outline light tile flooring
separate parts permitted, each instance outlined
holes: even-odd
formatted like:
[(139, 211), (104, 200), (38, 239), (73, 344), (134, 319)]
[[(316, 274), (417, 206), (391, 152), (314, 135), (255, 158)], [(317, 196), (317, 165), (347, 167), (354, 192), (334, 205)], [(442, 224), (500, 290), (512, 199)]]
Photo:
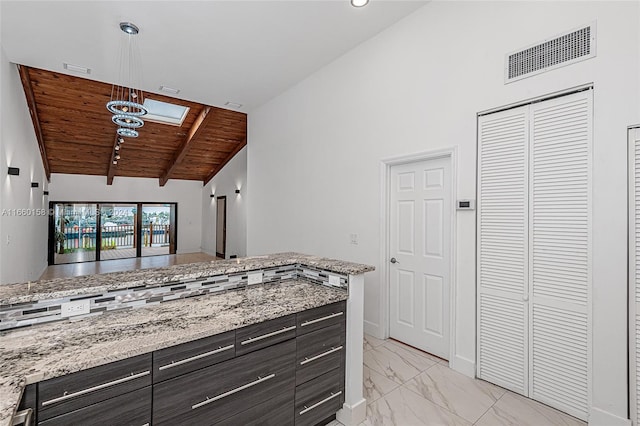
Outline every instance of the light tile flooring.
[(90, 262), (54, 265), (48, 267), (39, 279), (48, 279), (115, 272), (131, 270), (162, 267), (180, 264), (218, 260), (216, 257), (201, 252), (199, 253), (190, 253), (170, 255), (151, 256), (147, 257), (110, 260), (105, 260), (97, 262)]
[[(450, 369), (446, 361), (392, 340), (380, 340), (366, 334), (364, 344), (364, 395), (367, 400), (367, 418), (360, 426), (385, 426), (389, 425), (408, 426), (437, 425), (519, 426), (582, 426), (584, 422), (547, 406), (481, 380), (472, 379)], [(333, 421), (330, 426), (340, 426), (339, 422)]]

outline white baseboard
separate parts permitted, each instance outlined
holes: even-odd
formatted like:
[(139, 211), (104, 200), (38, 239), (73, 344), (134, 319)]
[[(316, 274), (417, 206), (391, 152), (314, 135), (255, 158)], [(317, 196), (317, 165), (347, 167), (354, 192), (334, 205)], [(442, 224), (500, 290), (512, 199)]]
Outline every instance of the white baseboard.
[(362, 399), (361, 401), (357, 403), (352, 406), (350, 406), (345, 403), (342, 408), (336, 414), (336, 419), (341, 423), (346, 426), (354, 426), (359, 425), (365, 420), (366, 416), (366, 399)]
[(454, 356), (450, 358), (449, 363), (450, 368), (467, 376), (473, 378), (475, 378), (476, 369), (476, 365), (474, 361), (465, 358), (460, 356)]
[(600, 408), (591, 407), (590, 411), (588, 424), (591, 426), (631, 426), (632, 424), (631, 420), (626, 418), (620, 417), (612, 413), (599, 409)]
[(382, 332), (381, 328), (378, 324), (365, 320), (364, 323), (364, 333), (380, 339), (384, 338), (383, 337), (381, 332)]

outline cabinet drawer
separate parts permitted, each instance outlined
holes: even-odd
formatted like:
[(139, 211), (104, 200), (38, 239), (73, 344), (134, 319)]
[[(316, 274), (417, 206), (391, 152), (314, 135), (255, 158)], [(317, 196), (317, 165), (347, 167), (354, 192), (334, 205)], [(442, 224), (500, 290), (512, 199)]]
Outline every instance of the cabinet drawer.
[(76, 410), (83, 407), (151, 385), (152, 354), (148, 353), (97, 367), (92, 368), (60, 377), (44, 381), (38, 384), (38, 419), (41, 421)]
[(118, 425), (127, 426), (142, 426), (151, 424), (151, 398), (152, 394), (151, 385), (144, 388), (73, 411), (38, 423), (41, 426), (83, 426), (87, 425), (104, 426)]
[(239, 414), (233, 416), (215, 425), (218, 426), (290, 426), (294, 425), (294, 409), (295, 389), (292, 387), (285, 392), (281, 392), (275, 397), (265, 402), (254, 405), (249, 409)]
[(182, 344), (153, 352), (153, 382), (155, 383), (182, 375), (235, 357), (235, 330), (217, 335)]
[(294, 367), (296, 343), (294, 339), (286, 342), (221, 363), (154, 385), (153, 390), (153, 411), (154, 425), (199, 424), (213, 424), (244, 411), (253, 404), (259, 404), (283, 392), (289, 392), (295, 387), (295, 371)]
[(305, 334), (297, 338), (296, 384), (298, 385), (342, 366), (345, 355), (345, 324), (341, 323)]
[(296, 388), (295, 417), (295, 422), (296, 426), (312, 426), (334, 414), (341, 408), (344, 401), (344, 370), (337, 369), (301, 385)]
[(314, 331), (332, 325), (345, 322), (346, 316), (346, 302), (343, 301), (308, 310), (297, 314), (297, 334), (300, 335)]
[(236, 355), (241, 355), (270, 346), (289, 339), (295, 338), (296, 334), (296, 315), (289, 315), (242, 328), (236, 331)]

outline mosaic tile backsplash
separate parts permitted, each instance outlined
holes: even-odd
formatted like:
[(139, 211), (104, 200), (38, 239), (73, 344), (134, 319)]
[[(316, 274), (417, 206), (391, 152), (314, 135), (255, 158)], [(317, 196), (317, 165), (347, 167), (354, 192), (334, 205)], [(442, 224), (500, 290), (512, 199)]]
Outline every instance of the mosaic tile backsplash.
[(263, 272), (262, 283), (273, 283), (295, 279), (300, 279), (317, 284), (347, 290), (348, 276), (299, 264), (295, 264), (248, 271), (216, 275), (199, 279), (189, 278), (161, 284), (118, 289), (95, 293), (7, 305), (0, 305), (0, 331), (56, 321), (69, 320), (61, 315), (61, 304), (88, 298), (90, 306), (90, 314), (71, 316), (71, 320), (100, 315), (104, 312), (129, 309), (163, 303), (168, 301), (204, 295), (249, 286), (248, 275)]

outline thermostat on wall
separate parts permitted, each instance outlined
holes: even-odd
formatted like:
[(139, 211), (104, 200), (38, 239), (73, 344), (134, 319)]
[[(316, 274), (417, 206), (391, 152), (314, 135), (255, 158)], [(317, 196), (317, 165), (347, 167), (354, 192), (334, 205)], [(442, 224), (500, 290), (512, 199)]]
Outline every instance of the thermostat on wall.
[(457, 203), (457, 210), (474, 210), (475, 208), (475, 200), (458, 200)]

